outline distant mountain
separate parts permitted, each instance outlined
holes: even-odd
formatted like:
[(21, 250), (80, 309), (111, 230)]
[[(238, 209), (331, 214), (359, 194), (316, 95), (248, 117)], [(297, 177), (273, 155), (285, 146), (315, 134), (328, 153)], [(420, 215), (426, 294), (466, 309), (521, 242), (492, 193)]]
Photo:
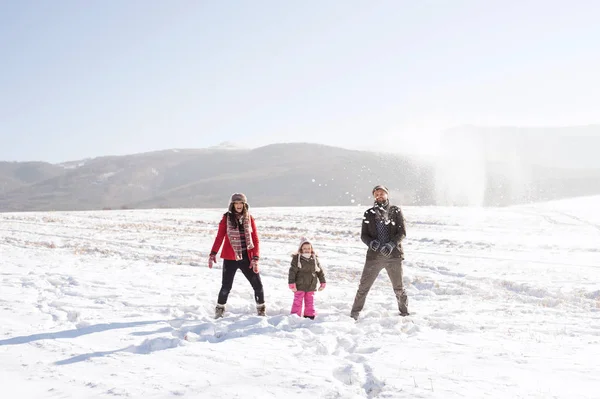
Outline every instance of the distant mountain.
[(0, 162), (0, 211), (92, 210), (97, 209), (206, 207), (224, 208), (232, 192), (245, 192), (252, 206), (319, 206), (370, 205), (370, 190), (376, 184), (387, 184), (395, 202), (405, 205), (486, 205), (499, 206), (585, 195), (600, 194), (600, 166), (595, 166), (593, 157), (581, 164), (582, 158), (576, 154), (586, 152), (593, 143), (585, 141), (581, 147), (556, 144), (543, 151), (558, 151), (557, 147), (568, 148), (572, 155), (555, 165), (532, 160), (553, 157), (545, 155), (525, 131), (509, 135), (500, 143), (490, 144), (496, 136), (481, 128), (466, 127), (449, 131), (444, 134), (445, 151), (438, 160), (427, 161), (394, 154), (350, 150), (323, 145), (303, 143), (275, 144), (253, 149), (240, 148), (230, 143), (203, 149), (176, 149), (122, 156), (109, 156), (57, 164), (38, 162)]
[(407, 203), (431, 203), (432, 188), (423, 184), (432, 180), (433, 170), (431, 165), (417, 164), (401, 156), (349, 150), (321, 145), (301, 144), (276, 144), (254, 149), (243, 149), (230, 145), (222, 145), (215, 148), (188, 150), (171, 150), (123, 156), (103, 157), (57, 165), (38, 163), (45, 173), (25, 181), (14, 182), (14, 174), (3, 174), (0, 181), (8, 187), (0, 194), (0, 211), (67, 210), (173, 207), (226, 207), (230, 194), (237, 191), (245, 192), (252, 206), (306, 206), (366, 204), (371, 202), (370, 191), (375, 184), (387, 183), (397, 200)]
[(0, 162), (0, 198), (5, 194), (9, 192), (29, 185), (38, 181), (42, 181), (60, 175), (64, 170), (59, 166), (41, 162)]

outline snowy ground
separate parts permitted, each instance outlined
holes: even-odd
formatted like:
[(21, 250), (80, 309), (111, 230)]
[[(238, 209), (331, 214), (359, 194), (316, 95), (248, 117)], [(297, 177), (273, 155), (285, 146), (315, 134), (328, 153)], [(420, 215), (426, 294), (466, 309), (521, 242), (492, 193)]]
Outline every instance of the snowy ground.
[[(0, 375), (3, 398), (284, 398), (598, 398), (600, 389), (600, 217), (597, 210), (600, 197), (500, 209), (404, 207), (408, 223), (405, 276), (412, 316), (399, 318), (387, 274), (382, 273), (372, 289), (358, 323), (348, 317), (366, 251), (359, 237), (363, 207), (331, 208), (253, 208), (262, 241), (262, 273), (267, 302), (267, 318), (255, 317), (251, 288), (241, 274), (237, 275), (224, 320), (212, 319), (222, 267), (209, 270), (205, 265), (222, 209), (0, 214)], [(286, 286), (290, 255), (302, 235), (313, 237), (327, 274), (328, 287), (316, 297), (318, 316), (314, 321), (289, 315), (293, 295)]]

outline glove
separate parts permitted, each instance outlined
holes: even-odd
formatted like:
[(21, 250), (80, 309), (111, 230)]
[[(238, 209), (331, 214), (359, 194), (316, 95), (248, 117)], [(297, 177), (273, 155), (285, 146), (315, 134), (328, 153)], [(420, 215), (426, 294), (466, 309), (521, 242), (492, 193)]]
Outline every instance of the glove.
[(289, 288), (294, 292), (296, 292), (297, 291), (296, 286), (296, 285), (294, 282), (293, 284), (289, 284)]
[(252, 271), (257, 274), (259, 273), (258, 261), (259, 259), (258, 257), (254, 257), (250, 263), (250, 268), (254, 270)]
[(326, 283), (321, 283), (318, 289), (318, 291), (321, 291), (325, 289), (326, 285)]
[(211, 254), (209, 257), (208, 262), (208, 266), (211, 270), (213, 266), (217, 261), (216, 260), (216, 254)]
[(378, 250), (380, 246), (380, 242), (377, 240), (372, 240), (369, 244), (369, 248), (374, 251), (376, 251)]
[(386, 243), (380, 250), (381, 254), (386, 257), (389, 257), (391, 254), (393, 250), (394, 246), (390, 243)]

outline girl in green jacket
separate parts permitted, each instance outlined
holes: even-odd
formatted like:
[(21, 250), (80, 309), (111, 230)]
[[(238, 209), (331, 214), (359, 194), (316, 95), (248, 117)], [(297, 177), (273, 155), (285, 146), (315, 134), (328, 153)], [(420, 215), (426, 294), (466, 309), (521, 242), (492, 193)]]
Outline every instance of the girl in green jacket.
[(293, 254), (289, 271), (289, 276), (288, 281), (289, 287), (294, 293), (294, 298), (291, 313), (302, 317), (302, 308), (304, 302), (304, 317), (314, 319), (315, 315), (314, 300), (314, 295), (317, 288), (317, 282), (320, 283), (318, 290), (321, 291), (325, 288), (326, 284), (324, 272), (320, 264), (317, 256), (310, 241), (303, 237), (301, 240), (297, 253)]

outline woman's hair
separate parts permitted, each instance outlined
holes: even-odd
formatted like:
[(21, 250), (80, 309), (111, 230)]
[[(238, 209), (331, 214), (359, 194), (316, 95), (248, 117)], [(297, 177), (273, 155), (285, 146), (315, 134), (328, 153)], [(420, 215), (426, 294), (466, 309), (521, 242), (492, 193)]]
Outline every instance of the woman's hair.
[[(232, 227), (239, 228), (238, 219), (236, 215), (237, 215), (235, 208), (235, 205), (232, 201), (229, 206), (228, 212), (227, 214), (229, 222), (230, 223)], [(242, 215), (245, 219), (248, 215), (248, 204), (244, 202), (243, 206)]]

